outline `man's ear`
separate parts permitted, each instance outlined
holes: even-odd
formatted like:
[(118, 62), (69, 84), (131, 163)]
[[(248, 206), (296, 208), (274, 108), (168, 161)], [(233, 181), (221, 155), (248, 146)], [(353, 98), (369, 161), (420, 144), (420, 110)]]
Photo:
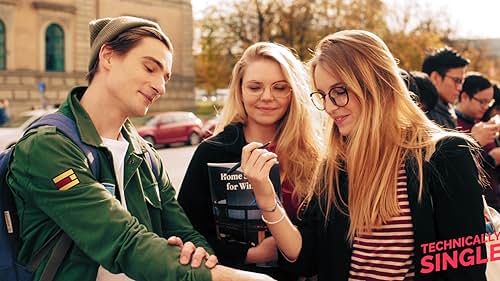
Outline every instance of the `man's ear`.
[(432, 71), (429, 77), (431, 81), (432, 81), (434, 85), (439, 85), (441, 83), (442, 79), (441, 75), (436, 71)]
[(460, 95), (460, 100), (459, 98), (460, 102), (468, 101), (467, 102), (471, 100), (471, 97), (465, 92), (461, 92)]
[(105, 44), (103, 44), (100, 49), (99, 54), (99, 64), (105, 69), (110, 69), (111, 65), (111, 59), (113, 55), (113, 51), (111, 47)]

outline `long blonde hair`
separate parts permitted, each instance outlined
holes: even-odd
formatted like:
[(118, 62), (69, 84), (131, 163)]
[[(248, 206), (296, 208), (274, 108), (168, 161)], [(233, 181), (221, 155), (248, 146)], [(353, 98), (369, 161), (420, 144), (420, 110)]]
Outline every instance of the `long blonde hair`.
[[(412, 157), (417, 161), (420, 200), (423, 187), (423, 164), (425, 151), (429, 151), (440, 138), (454, 133), (445, 131), (430, 121), (413, 101), (400, 75), (396, 61), (386, 45), (380, 38), (370, 32), (358, 30), (347, 30), (328, 35), (319, 42), (316, 48), (314, 57), (310, 62), (311, 76), (318, 65), (328, 70), (347, 85), (350, 98), (358, 100), (361, 108), (359, 117), (349, 137), (343, 137), (330, 119), (325, 138), (327, 145), (326, 159), (315, 178), (316, 188), (310, 192), (309, 196), (317, 195), (327, 200), (326, 217), (333, 206), (341, 210), (348, 204), (350, 223), (348, 235), (351, 241), (359, 231), (369, 231), (399, 214), (396, 191), (398, 172), (405, 159)], [(344, 202), (340, 196), (339, 173), (340, 169), (346, 170), (348, 177), (348, 203)], [(466, 137), (460, 134), (453, 134)]]
[(248, 65), (257, 59), (271, 59), (279, 64), (284, 75), (292, 90), (290, 106), (288, 110), (280, 121), (275, 137), (276, 149), (282, 172), (282, 179), (287, 179), (294, 188), (293, 195), (295, 199), (302, 200), (307, 194), (311, 185), (310, 180), (316, 170), (320, 161), (320, 150), (322, 146), (318, 137), (320, 128), (313, 121), (312, 115), (317, 114), (314, 110), (308, 96), (310, 92), (310, 84), (307, 71), (304, 64), (294, 56), (290, 50), (281, 45), (268, 42), (260, 42), (252, 45), (246, 49), (242, 56), (233, 68), (232, 77), (229, 87), (229, 94), (222, 111), (220, 121), (214, 131), (214, 135), (220, 133), (228, 124), (237, 122), (246, 124), (248, 117), (242, 101), (242, 80)]

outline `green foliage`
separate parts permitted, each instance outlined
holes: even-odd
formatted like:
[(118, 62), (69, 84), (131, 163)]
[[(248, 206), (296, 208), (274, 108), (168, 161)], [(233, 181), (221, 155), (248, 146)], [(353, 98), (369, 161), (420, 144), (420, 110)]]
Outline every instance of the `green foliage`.
[(222, 103), (204, 102), (197, 102), (196, 107), (192, 111), (198, 116), (202, 119), (208, 119), (217, 115), (217, 113), (221, 111), (223, 106), (223, 104)]

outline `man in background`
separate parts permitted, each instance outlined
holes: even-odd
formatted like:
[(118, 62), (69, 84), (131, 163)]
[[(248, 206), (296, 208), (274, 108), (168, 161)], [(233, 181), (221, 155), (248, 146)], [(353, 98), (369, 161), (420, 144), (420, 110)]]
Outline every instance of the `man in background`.
[(445, 47), (430, 54), (425, 58), (422, 67), (422, 72), (427, 74), (438, 91), (439, 99), (436, 106), (431, 110), (427, 114), (429, 118), (441, 126), (451, 129), (455, 129), (457, 125), (456, 116), (452, 107), (456, 103), (461, 90), (469, 60), (460, 55), (459, 53), (449, 47)]

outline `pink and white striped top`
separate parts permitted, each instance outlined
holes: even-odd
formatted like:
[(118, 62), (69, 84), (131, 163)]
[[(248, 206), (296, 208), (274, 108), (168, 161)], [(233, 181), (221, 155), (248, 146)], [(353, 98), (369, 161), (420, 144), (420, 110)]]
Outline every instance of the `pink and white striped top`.
[(401, 210), (400, 215), (392, 218), (384, 225), (373, 229), (371, 233), (359, 233), (354, 239), (349, 281), (388, 280), (394, 281), (399, 280), (406, 281), (413, 280), (414, 274), (414, 265), (413, 261), (414, 253), (414, 236), (407, 191), (407, 181), (404, 164), (399, 171), (397, 186), (397, 198), (399, 206)]

